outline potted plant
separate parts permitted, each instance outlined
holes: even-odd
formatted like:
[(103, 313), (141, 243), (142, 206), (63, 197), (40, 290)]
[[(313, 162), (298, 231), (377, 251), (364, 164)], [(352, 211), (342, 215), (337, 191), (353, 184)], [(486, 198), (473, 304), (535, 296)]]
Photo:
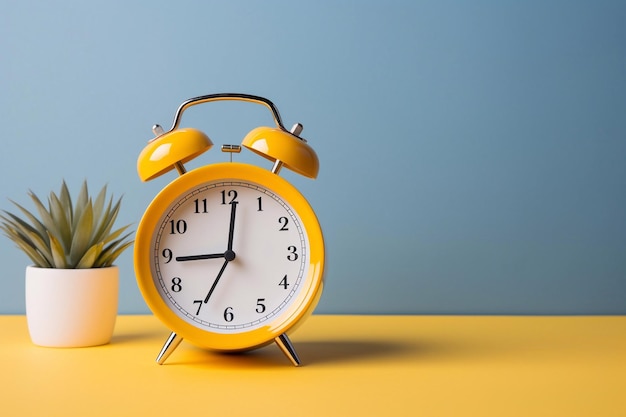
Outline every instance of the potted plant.
[(83, 183), (77, 198), (73, 200), (64, 180), (59, 195), (51, 192), (46, 205), (31, 191), (29, 195), (36, 209), (33, 213), (12, 200), (23, 216), (4, 211), (0, 216), (0, 228), (34, 263), (26, 268), (26, 314), (30, 336), (35, 345), (55, 347), (77, 347), (101, 345), (110, 342), (117, 314), (119, 283), (119, 269), (113, 263), (121, 253), (133, 243), (128, 239), (131, 233), (125, 233), (128, 227), (113, 228), (120, 209), (121, 198), (114, 202), (113, 197), (107, 198), (107, 190), (105, 185), (93, 200), (89, 194), (87, 182)]

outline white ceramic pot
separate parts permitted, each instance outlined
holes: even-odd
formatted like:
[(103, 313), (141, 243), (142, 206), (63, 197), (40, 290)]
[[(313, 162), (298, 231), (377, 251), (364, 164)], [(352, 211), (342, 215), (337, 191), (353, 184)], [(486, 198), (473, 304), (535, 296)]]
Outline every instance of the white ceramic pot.
[(83, 347), (100, 345), (109, 343), (113, 332), (117, 315), (119, 286), (119, 269), (115, 266), (104, 268), (80, 269), (52, 269), (29, 266), (26, 270), (26, 312), (28, 327), (32, 342), (37, 345), (49, 347)]

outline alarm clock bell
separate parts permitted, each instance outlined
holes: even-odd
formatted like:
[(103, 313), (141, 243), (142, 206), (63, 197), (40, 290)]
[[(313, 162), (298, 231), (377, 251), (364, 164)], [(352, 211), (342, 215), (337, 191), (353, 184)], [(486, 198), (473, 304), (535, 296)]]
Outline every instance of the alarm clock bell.
[[(164, 132), (161, 126), (156, 125), (152, 128), (156, 137), (150, 141), (141, 153), (138, 159), (138, 171), (141, 181), (148, 181), (155, 178), (176, 168), (181, 175), (186, 172), (183, 164), (195, 158), (210, 149), (214, 145), (207, 135), (197, 129), (189, 128), (178, 128), (184, 110), (194, 105), (214, 101), (227, 100), (246, 101), (263, 104), (271, 110), (277, 127), (258, 127), (249, 132), (242, 141), (242, 146), (273, 162), (272, 172), (278, 174), (281, 168), (285, 167), (308, 178), (316, 178), (319, 170), (319, 161), (315, 152), (300, 135), (303, 127), (300, 123), (296, 123), (289, 132), (284, 127), (277, 109), (270, 101), (262, 97), (243, 94), (212, 94), (189, 99), (180, 106), (175, 116), (173, 125), (168, 132)], [(225, 147), (224, 151), (233, 151)]]

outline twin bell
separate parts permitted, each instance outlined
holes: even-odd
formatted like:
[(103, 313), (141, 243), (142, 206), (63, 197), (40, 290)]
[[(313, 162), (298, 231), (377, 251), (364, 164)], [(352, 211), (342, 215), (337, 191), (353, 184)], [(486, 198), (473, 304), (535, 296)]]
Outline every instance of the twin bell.
[(283, 125), (278, 111), (272, 102), (262, 97), (246, 94), (225, 93), (201, 96), (190, 99), (180, 105), (175, 116), (173, 126), (166, 133), (158, 124), (152, 128), (156, 137), (150, 141), (140, 154), (137, 164), (138, 174), (141, 180), (146, 182), (176, 168), (181, 176), (186, 172), (184, 164), (212, 148), (213, 144), (210, 138), (202, 131), (192, 128), (179, 128), (180, 120), (184, 111), (191, 106), (208, 102), (224, 100), (234, 100), (252, 102), (266, 106), (272, 113), (276, 126), (272, 127), (263, 126), (255, 128), (245, 136), (240, 146), (236, 145), (224, 145), (222, 150), (226, 152), (239, 152), (242, 146), (273, 162), (272, 172), (277, 173), (284, 167), (309, 178), (316, 178), (319, 170), (319, 161), (315, 152), (300, 135), (303, 126), (297, 122), (289, 132)]

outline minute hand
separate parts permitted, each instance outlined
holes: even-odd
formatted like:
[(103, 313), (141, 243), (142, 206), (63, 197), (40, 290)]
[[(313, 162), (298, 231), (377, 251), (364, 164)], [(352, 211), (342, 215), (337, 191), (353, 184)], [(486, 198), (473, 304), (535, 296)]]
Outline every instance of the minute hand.
[(227, 251), (232, 251), (233, 245), (234, 229), (235, 223), (235, 219), (237, 204), (239, 203), (235, 202), (231, 202), (231, 212), (229, 230), (228, 242)]
[(223, 256), (225, 260), (204, 301), (205, 305), (208, 302), (217, 285), (223, 274), (229, 262), (235, 259), (236, 254), (232, 251), (236, 209), (237, 203), (233, 202), (231, 205), (231, 212), (229, 230), (228, 243), (228, 247)]

